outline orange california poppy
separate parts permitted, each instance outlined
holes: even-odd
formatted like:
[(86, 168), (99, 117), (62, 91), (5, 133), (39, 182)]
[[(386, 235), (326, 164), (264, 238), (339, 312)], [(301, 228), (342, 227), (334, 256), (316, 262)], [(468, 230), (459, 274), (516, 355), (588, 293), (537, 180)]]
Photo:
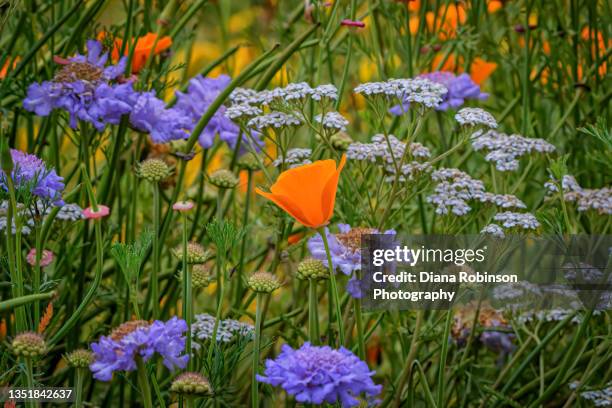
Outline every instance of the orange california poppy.
[(257, 188), (256, 192), (264, 197), (269, 199), (303, 225), (312, 228), (318, 228), (326, 225), (333, 214), (338, 183), (340, 173), (346, 161), (344, 154), (337, 168), (335, 161), (330, 159), (317, 161), (313, 163), (290, 169), (280, 174), (277, 180), (270, 188), (270, 194)]
[[(6, 60), (3, 67), (0, 68), (0, 79), (4, 79), (8, 73), (10, 61), (10, 57), (6, 59)], [(13, 62), (12, 68), (14, 69), (17, 65), (20, 59), (19, 57), (16, 57)]]
[[(139, 37), (136, 41), (132, 62), (132, 73), (137, 73), (143, 69), (150, 54), (157, 55), (171, 47), (172, 43), (171, 37), (167, 36), (160, 37), (155, 44), (155, 42), (158, 37), (156, 33), (151, 32), (142, 37)], [(115, 37), (113, 47), (111, 54), (112, 59), (116, 62), (120, 59), (120, 55), (119, 55), (123, 42), (122, 38)], [(98, 36), (98, 40), (102, 40), (108, 35), (102, 31)], [(124, 50), (124, 55), (128, 56), (130, 51), (131, 45)]]

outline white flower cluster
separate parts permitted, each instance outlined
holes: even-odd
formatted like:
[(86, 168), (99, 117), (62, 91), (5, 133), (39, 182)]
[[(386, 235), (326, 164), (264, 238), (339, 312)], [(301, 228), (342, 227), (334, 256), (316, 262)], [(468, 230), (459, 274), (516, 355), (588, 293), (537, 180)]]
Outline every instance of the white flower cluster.
[[(359, 161), (367, 161), (381, 164), (384, 168), (386, 172), (393, 175), (385, 178), (386, 181), (393, 181), (396, 170), (396, 163), (399, 163), (405, 153), (406, 145), (391, 134), (387, 137), (381, 134), (373, 135), (371, 143), (363, 143), (357, 142), (350, 144), (347, 150), (347, 158)], [(432, 168), (429, 163), (416, 161), (414, 159), (421, 160), (429, 158), (431, 155), (428, 148), (419, 143), (410, 143), (409, 148), (409, 156), (407, 156), (411, 161), (402, 165), (400, 181), (412, 180), (415, 175), (428, 171)]]
[[(254, 327), (250, 324), (230, 319), (226, 319), (219, 322), (216, 336), (217, 342), (229, 343), (237, 336), (252, 338), (254, 334)], [(214, 326), (216, 320), (215, 317), (205, 313), (201, 314), (195, 315), (195, 320), (191, 327), (192, 333), (192, 337), (198, 340), (202, 341), (211, 339), (213, 334)]]
[(596, 407), (608, 407), (612, 406), (612, 382), (607, 384), (607, 387), (599, 390), (585, 391), (580, 393), (581, 398), (585, 399), (589, 401)]
[(471, 209), (467, 202), (472, 200), (484, 203), (490, 203), (502, 208), (526, 208), (525, 204), (515, 196), (511, 195), (493, 194), (486, 191), (482, 181), (474, 179), (466, 173), (457, 169), (447, 168), (443, 168), (437, 170), (432, 173), (432, 180), (438, 182), (434, 189), (434, 194), (427, 197), (427, 201), (436, 206), (436, 213), (445, 215), (451, 212), (455, 215), (462, 216), (468, 213)]
[(272, 165), (276, 167), (280, 166), (284, 163), (289, 165), (290, 169), (291, 168), (311, 163), (311, 157), (312, 153), (311, 149), (305, 148), (294, 148), (288, 150), (286, 155), (284, 159), (280, 157), (273, 161)]
[[(568, 263), (563, 265), (564, 275), (565, 279), (572, 282), (601, 283), (606, 278), (603, 272), (589, 264), (583, 262), (579, 262), (576, 264)], [(606, 277), (608, 282), (612, 284), (612, 275)]]
[[(518, 316), (517, 321), (523, 324), (536, 320), (539, 321), (549, 322), (558, 321), (562, 321), (575, 312), (574, 310), (566, 309), (550, 309), (552, 310), (530, 311), (525, 312)], [(570, 321), (575, 324), (581, 323), (583, 319), (581, 315), (574, 315)]]
[(326, 112), (324, 115), (320, 114), (315, 116), (314, 120), (319, 123), (323, 123), (322, 124), (324, 128), (331, 129), (337, 131), (346, 131), (349, 121), (345, 118), (338, 112)]
[(489, 151), (485, 157), (486, 161), (495, 163), (497, 170), (502, 171), (513, 171), (518, 169), (519, 165), (518, 157), (534, 152), (549, 153), (554, 151), (555, 147), (542, 139), (528, 138), (518, 135), (507, 135), (503, 133), (490, 130), (484, 133), (480, 131), (475, 133), (472, 137), (472, 146), (476, 151), (484, 150)]
[[(56, 220), (65, 221), (77, 221), (83, 219), (82, 208), (75, 204), (64, 204), (59, 210), (55, 217)], [(19, 215), (22, 223), (21, 230), (22, 235), (29, 235), (34, 227), (35, 223), (33, 217), (34, 214), (30, 214), (30, 211), (35, 211), (32, 209), (18, 208)], [(8, 209), (8, 201), (2, 201), (0, 204), (0, 232), (4, 231), (7, 227), (8, 222), (5, 215)], [(36, 201), (37, 215), (45, 218), (50, 214), (54, 207), (49, 206), (40, 201)], [(16, 233), (15, 219), (13, 219), (11, 228), (12, 234)]]
[(238, 103), (240, 104), (235, 104), (227, 108), (225, 112), (225, 116), (230, 119), (234, 120), (254, 117), (262, 114), (262, 111), (259, 107), (251, 105), (247, 103)]
[[(394, 164), (394, 159), (399, 162), (405, 152), (406, 144), (397, 139), (394, 135), (389, 135), (387, 138), (381, 134), (373, 135), (371, 143), (364, 143), (356, 142), (349, 145), (347, 152), (347, 158), (357, 160), (375, 162), (381, 160), (387, 164)], [(419, 143), (411, 143), (409, 147), (412, 158), (426, 159), (431, 156), (430, 152), (428, 148)]]
[(500, 238), (501, 239), (505, 238), (505, 234), (503, 230), (499, 225), (492, 223), (487, 225), (482, 229), (480, 233), (490, 235), (496, 238)]
[(530, 229), (533, 230), (537, 229), (540, 225), (536, 218), (533, 214), (527, 213), (520, 213), (508, 211), (499, 213), (494, 216), (494, 220), (501, 222), (504, 228), (518, 228), (528, 230)]
[[(590, 210), (594, 210), (601, 214), (612, 215), (612, 188), (608, 187), (597, 189), (586, 189), (581, 187), (573, 176), (569, 175), (565, 175), (562, 180), (561, 185), (564, 193), (563, 195), (565, 201), (576, 203), (578, 211), (583, 212)], [(553, 179), (545, 184), (545, 188), (552, 193), (557, 192), (558, 188)]]
[(305, 82), (291, 83), (284, 87), (279, 87), (269, 90), (257, 91), (245, 88), (237, 88), (231, 93), (229, 98), (232, 104), (246, 104), (258, 106), (263, 105), (270, 105), (276, 102), (281, 103), (301, 102), (306, 101), (309, 97), (313, 100), (319, 102), (325, 99), (332, 100), (337, 100), (338, 96), (337, 88), (331, 84), (325, 84), (313, 88)]
[(448, 91), (444, 85), (437, 83), (425, 78), (415, 78), (411, 79), (393, 79), (383, 82), (371, 82), (358, 85), (354, 90), (355, 93), (361, 94), (367, 97), (382, 96), (392, 98), (394, 97), (405, 103), (416, 103), (429, 108), (435, 108), (443, 101), (443, 97)]
[(254, 117), (248, 121), (247, 125), (252, 128), (262, 130), (266, 128), (270, 128), (279, 129), (292, 126), (300, 126), (302, 123), (301, 119), (295, 114), (287, 114), (287, 113), (275, 111), (264, 115)]
[(455, 119), (460, 125), (465, 126), (482, 126), (494, 129), (498, 127), (496, 120), (493, 115), (486, 111), (480, 108), (473, 108), (467, 107), (459, 110), (455, 115)]

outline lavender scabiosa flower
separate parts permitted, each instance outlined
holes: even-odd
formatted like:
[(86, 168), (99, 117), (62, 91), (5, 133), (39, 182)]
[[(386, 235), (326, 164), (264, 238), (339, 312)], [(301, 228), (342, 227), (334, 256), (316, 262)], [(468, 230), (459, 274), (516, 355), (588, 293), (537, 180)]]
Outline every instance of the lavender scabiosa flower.
[[(202, 77), (202, 76), (195, 77), (190, 80), (187, 92), (177, 92), (177, 101), (175, 108), (180, 111), (190, 119), (191, 123), (188, 128), (189, 130), (193, 129), (198, 121), (204, 114), (218, 96), (229, 84), (231, 80), (229, 76), (225, 75), (221, 75), (215, 78)], [(233, 148), (242, 135), (238, 126), (229, 118), (225, 115), (227, 107), (220, 106), (203, 130), (199, 137), (199, 144), (204, 148), (211, 148), (215, 137), (218, 133), (220, 139)]]
[(167, 143), (174, 140), (186, 139), (188, 136), (186, 129), (192, 128), (192, 122), (190, 117), (180, 110), (175, 108), (166, 108), (165, 103), (160, 99), (156, 97), (154, 92), (143, 92), (135, 98), (132, 110), (129, 117), (131, 125), (136, 129), (142, 132), (149, 133), (154, 143)]
[(114, 371), (134, 371), (137, 367), (136, 358), (140, 357), (146, 362), (157, 353), (163, 358), (163, 363), (170, 371), (179, 368), (185, 368), (189, 359), (189, 355), (183, 355), (185, 344), (187, 326), (184, 320), (174, 317), (166, 322), (158, 321), (151, 323), (140, 320), (126, 322), (114, 329), (109, 336), (102, 336), (98, 342), (90, 344), (94, 355), (94, 361), (89, 365), (95, 379), (103, 381), (110, 381)]
[(369, 370), (368, 365), (344, 347), (333, 349), (328, 346), (318, 347), (306, 342), (298, 349), (294, 349), (287, 345), (283, 345), (280, 355), (274, 360), (266, 360), (266, 367), (264, 375), (257, 375), (258, 381), (281, 387), (290, 395), (295, 396), (296, 402), (314, 404), (339, 404), (343, 407), (353, 407), (359, 405), (359, 397), (363, 394), (370, 403), (382, 391), (382, 386), (375, 384), (371, 377), (376, 373)]
[[(28, 195), (35, 195), (41, 203), (43, 207), (48, 207), (50, 204), (60, 206), (64, 204), (61, 195), (64, 188), (63, 178), (57, 175), (55, 170), (47, 167), (43, 161), (34, 155), (19, 151), (11, 148), (10, 152), (13, 163), (13, 167), (11, 175), (18, 198)], [(8, 190), (6, 175), (3, 171), (0, 171), (0, 194)]]
[(90, 39), (87, 43), (88, 52), (86, 56), (81, 55), (65, 60), (59, 60), (62, 66), (51, 81), (31, 84), (27, 91), (27, 95), (23, 102), (24, 108), (40, 116), (47, 116), (55, 109), (66, 110), (70, 116), (70, 126), (75, 129), (79, 120), (90, 123), (99, 131), (103, 131), (107, 124), (118, 124), (122, 115), (127, 114), (131, 111), (131, 101), (134, 97), (135, 93), (130, 82), (119, 85), (116, 81), (125, 69), (126, 59), (122, 58), (117, 65), (106, 66), (108, 54), (102, 54), (102, 46), (100, 42)]
[[(451, 72), (441, 71), (429, 73), (420, 75), (419, 78), (424, 78), (442, 85), (447, 89), (447, 93), (442, 96), (442, 101), (435, 109), (439, 111), (444, 111), (457, 108), (463, 105), (467, 99), (484, 100), (488, 99), (488, 94), (481, 92), (479, 85), (474, 82), (468, 74), (464, 73), (457, 76)], [(406, 112), (409, 107), (409, 102), (407, 101), (391, 108), (390, 112), (395, 115), (400, 115)]]
[[(338, 224), (339, 233), (335, 234), (331, 234), (328, 228), (324, 229), (327, 238), (331, 255), (333, 270), (339, 269), (346, 275), (353, 275), (353, 272), (361, 269), (361, 240), (363, 235), (376, 234), (380, 233), (377, 229), (357, 227), (353, 228), (347, 224)], [(322, 237), (318, 234), (310, 238), (307, 245), (312, 257), (322, 262), (328, 268), (327, 257)], [(361, 298), (361, 293), (360, 280), (354, 276), (349, 281), (346, 288), (350, 295), (356, 298)], [(383, 233), (388, 234), (395, 235), (395, 230), (388, 230)]]

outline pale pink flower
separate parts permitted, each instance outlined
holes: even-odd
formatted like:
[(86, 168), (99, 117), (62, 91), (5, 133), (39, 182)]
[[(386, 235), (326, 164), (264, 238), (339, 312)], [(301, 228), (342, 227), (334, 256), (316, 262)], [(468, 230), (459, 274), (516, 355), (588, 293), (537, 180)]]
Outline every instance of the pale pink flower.
[[(54, 258), (54, 254), (48, 250), (43, 250), (40, 261), (40, 267), (45, 267), (52, 263)], [(36, 266), (36, 248), (31, 248), (26, 257), (28, 264), (32, 266)]]
[(173, 210), (181, 212), (186, 212), (194, 208), (194, 203), (191, 201), (179, 201), (172, 205)]
[(83, 214), (86, 219), (95, 219), (102, 218), (108, 215), (110, 211), (109, 207), (103, 205), (99, 205), (96, 207), (98, 207), (97, 211), (94, 211), (92, 207), (89, 207), (83, 210)]
[(341, 25), (346, 26), (357, 27), (361, 28), (365, 27), (365, 23), (361, 21), (352, 20), (348, 19), (344, 19), (341, 21)]

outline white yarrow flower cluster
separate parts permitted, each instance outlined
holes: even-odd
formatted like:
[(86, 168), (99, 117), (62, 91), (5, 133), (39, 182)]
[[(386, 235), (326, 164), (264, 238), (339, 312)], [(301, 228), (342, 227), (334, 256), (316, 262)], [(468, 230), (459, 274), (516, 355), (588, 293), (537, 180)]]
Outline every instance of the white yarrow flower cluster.
[(492, 114), (480, 108), (473, 108), (467, 107), (459, 110), (455, 115), (455, 119), (460, 125), (465, 126), (482, 126), (493, 129), (497, 128), (498, 124)]
[(326, 112), (324, 115), (320, 114), (315, 116), (314, 120), (319, 123), (323, 123), (322, 124), (324, 128), (331, 129), (337, 131), (346, 131), (349, 121), (345, 118), (338, 112)]
[[(392, 164), (396, 161), (400, 161), (405, 151), (406, 144), (398, 139), (393, 135), (386, 137), (381, 134), (373, 135), (371, 143), (363, 143), (357, 142), (353, 143), (348, 147), (347, 154), (347, 158), (355, 160), (375, 162), (381, 160), (386, 164)], [(411, 158), (428, 159), (431, 155), (428, 148), (419, 143), (411, 143), (409, 147), (410, 151)]]
[[(564, 200), (569, 202), (576, 203), (578, 212), (583, 212), (593, 210), (603, 215), (612, 215), (612, 188), (608, 187), (597, 189), (588, 189), (582, 188), (573, 176), (569, 175), (565, 175), (562, 180), (561, 184)], [(557, 192), (558, 188), (553, 179), (545, 184), (545, 188), (551, 193)]]
[(502, 208), (526, 208), (526, 205), (514, 195), (505, 195), (486, 192), (484, 185), (482, 181), (474, 179), (466, 173), (457, 169), (442, 168), (433, 172), (431, 178), (439, 183), (434, 187), (434, 193), (427, 198), (427, 201), (436, 206), (436, 213), (445, 215), (451, 212), (455, 215), (462, 216), (468, 213), (472, 209), (467, 201), (475, 201), (483, 203), (490, 203)]
[(494, 216), (494, 220), (500, 222), (504, 228), (518, 228), (526, 230), (534, 230), (539, 228), (540, 224), (534, 215), (529, 213), (520, 213), (508, 211), (499, 213)]
[(505, 234), (503, 230), (499, 225), (492, 223), (493, 224), (489, 224), (482, 229), (480, 233), (493, 236), (493, 237), (502, 239), (505, 238)]
[(285, 163), (291, 168), (311, 163), (312, 150), (307, 148), (294, 148), (288, 150), (284, 159), (280, 157), (273, 161), (272, 166), (278, 167)]
[(226, 117), (233, 120), (244, 119), (254, 117), (262, 114), (262, 110), (257, 106), (253, 106), (247, 103), (241, 103), (230, 106), (226, 109), (225, 114)]
[(250, 128), (254, 128), (260, 130), (267, 128), (279, 129), (292, 126), (300, 126), (302, 123), (301, 119), (295, 114), (288, 114), (283, 112), (279, 112), (275, 111), (267, 114), (255, 117), (249, 120), (247, 124)]
[[(216, 337), (217, 342), (227, 343), (239, 336), (241, 337), (252, 338), (254, 334), (254, 327), (250, 324), (230, 319), (229, 319), (219, 321)], [(197, 340), (203, 341), (211, 339), (213, 334), (214, 326), (216, 320), (215, 317), (205, 313), (195, 315), (195, 320), (191, 327), (192, 333), (192, 337)]]
[(443, 97), (448, 91), (446, 87), (441, 84), (437, 83), (425, 78), (414, 78), (412, 79), (393, 79), (383, 82), (371, 82), (358, 85), (354, 90), (355, 93), (361, 94), (367, 97), (383, 96), (391, 98), (396, 98), (405, 103), (416, 103), (428, 108), (435, 108), (443, 101)]
[(519, 165), (518, 159), (523, 156), (534, 152), (545, 153), (549, 153), (554, 151), (555, 147), (542, 139), (528, 138), (518, 135), (509, 135), (491, 130), (484, 132), (476, 132), (472, 137), (472, 145), (474, 149), (478, 151), (483, 150), (488, 151), (485, 157), (486, 161), (495, 163), (497, 171), (513, 171), (518, 169)]

